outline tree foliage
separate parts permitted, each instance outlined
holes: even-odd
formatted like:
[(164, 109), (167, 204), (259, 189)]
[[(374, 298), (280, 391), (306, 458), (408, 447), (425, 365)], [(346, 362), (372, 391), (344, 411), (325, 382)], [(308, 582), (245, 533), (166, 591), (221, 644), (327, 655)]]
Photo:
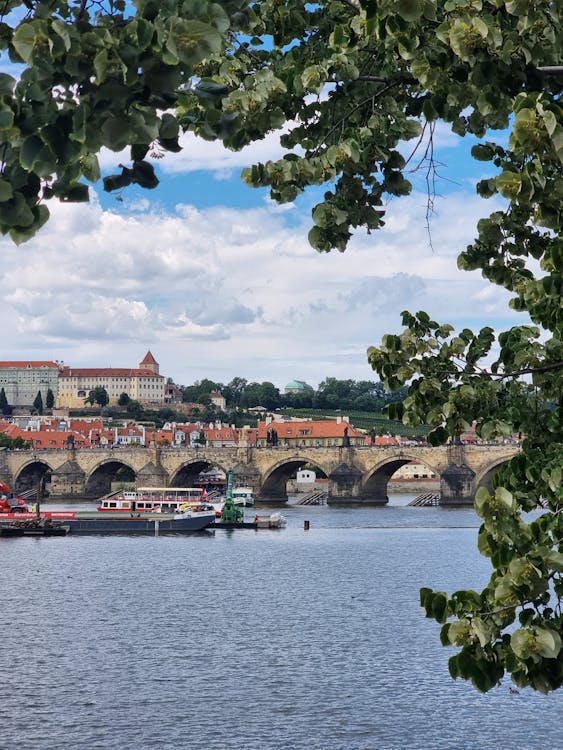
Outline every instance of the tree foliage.
[(84, 400), (84, 403), (92, 406), (96, 404), (102, 408), (109, 403), (109, 398), (108, 394), (106, 390), (103, 386), (98, 386), (91, 390), (88, 395)]
[(0, 390), (0, 411), (3, 415), (7, 415), (11, 413), (11, 409), (8, 403), (4, 388), (2, 387)]
[(386, 390), (382, 382), (364, 381), (355, 381), (351, 379), (342, 380), (332, 377), (327, 377), (319, 385), (318, 391), (315, 395), (314, 403), (317, 408), (335, 408), (351, 410), (380, 412), (386, 404), (400, 400), (406, 396), (406, 388), (392, 394)]
[(33, 408), (35, 409), (36, 413), (40, 415), (43, 414), (43, 400), (42, 396), (41, 391), (38, 391), (36, 396), (33, 402)]
[(24, 440), (20, 435), (15, 438), (11, 438), (4, 433), (0, 433), (0, 448), (15, 449), (26, 449), (32, 447), (32, 443)]
[[(88, 184), (101, 178), (97, 154), (103, 145), (117, 152), (128, 146), (130, 159), (119, 174), (104, 177), (105, 190), (119, 190), (132, 183), (152, 189), (158, 181), (148, 155), (179, 150), (178, 135), (185, 129), (236, 150), (283, 125), (284, 158), (249, 167), (242, 176), (249, 185), (268, 187), (277, 202), (292, 201), (309, 186), (327, 185), (325, 194), (312, 213), (311, 245), (321, 251), (344, 250), (355, 227), (373, 230), (384, 225), (384, 200), (411, 192), (409, 173), (416, 159), (434, 181), (433, 134), (437, 121), (447, 122), (455, 133), (483, 139), (472, 151), (474, 158), (489, 163), (492, 175), (476, 186), (481, 197), (501, 196), (507, 208), (479, 221), (476, 239), (459, 257), (459, 268), (479, 271), (492, 283), (509, 291), (513, 310), (522, 313), (522, 323), (498, 335), (490, 328), (457, 332), (422, 312), (403, 314), (404, 332), (387, 336), (368, 358), (387, 388), (409, 387), (407, 400), (389, 411), (411, 423), (434, 423), (433, 443), (443, 443), (475, 420), (481, 437), (491, 438), (517, 431), (524, 436), (521, 453), (496, 477), (494, 495), (479, 492), (475, 506), (482, 519), (478, 548), (491, 559), (493, 574), (484, 591), (420, 592), (427, 615), (443, 623), (442, 641), (461, 648), (449, 663), (452, 676), (470, 679), (480, 690), (490, 690), (507, 671), (515, 682), (546, 692), (561, 686), (563, 671), (561, 597), (563, 593), (562, 386), (562, 304), (563, 119), (560, 78), (542, 69), (559, 64), (563, 40), (558, 3), (548, 0), (339, 0), (308, 4), (301, 0), (227, 1), (220, 4), (199, 0), (135, 0), (132, 12), (123, 0), (96, 4), (6, 0), (0, 19), (0, 45), (21, 68), (18, 78), (0, 73), (0, 126), (3, 136), (0, 188), (0, 229), (18, 243), (30, 237), (48, 218), (46, 199), (87, 200)], [(509, 141), (494, 142), (491, 131), (510, 128)], [(536, 511), (535, 521), (523, 520), (523, 511)], [(412, 143), (411, 159), (402, 145)]]

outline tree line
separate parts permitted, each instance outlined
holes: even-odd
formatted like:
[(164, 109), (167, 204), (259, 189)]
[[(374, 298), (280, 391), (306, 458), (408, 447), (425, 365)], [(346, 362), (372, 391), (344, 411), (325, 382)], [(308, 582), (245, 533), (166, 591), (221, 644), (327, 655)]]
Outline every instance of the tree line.
[[(227, 384), (216, 382), (206, 378), (187, 386), (180, 386), (183, 402), (199, 404), (206, 408), (201, 412), (208, 411), (214, 414), (221, 410), (212, 407), (211, 394), (216, 390), (226, 399), (226, 413), (239, 409), (243, 410), (260, 406), (270, 411), (280, 408), (297, 409), (317, 409), (359, 411), (379, 413), (388, 404), (402, 401), (406, 397), (407, 387), (402, 388), (392, 393), (388, 392), (380, 382), (347, 379), (343, 380), (332, 377), (328, 377), (320, 383), (317, 390), (310, 389), (299, 392), (284, 393), (270, 381), (257, 382), (235, 377)], [(107, 407), (110, 400), (106, 389), (101, 385), (90, 391), (84, 399), (85, 406)], [(45, 409), (51, 410), (55, 404), (55, 399), (52, 389), (47, 390), (45, 402), (39, 390), (32, 405), (35, 413), (42, 414)], [(143, 411), (143, 407), (125, 392), (120, 395), (117, 405), (125, 408), (133, 415)], [(13, 412), (13, 406), (8, 403), (4, 388), (0, 388), (0, 412), (7, 417)]]
[(298, 392), (284, 393), (270, 381), (254, 382), (236, 376), (226, 385), (206, 378), (181, 388), (184, 402), (211, 405), (211, 392), (218, 391), (225, 398), (228, 410), (262, 407), (270, 411), (280, 408), (301, 409), (315, 409), (367, 411), (379, 413), (387, 404), (403, 400), (407, 392), (407, 388), (402, 388), (392, 393), (388, 392), (380, 382), (347, 379), (343, 380), (332, 377), (325, 378), (319, 385), (317, 390), (309, 389)]

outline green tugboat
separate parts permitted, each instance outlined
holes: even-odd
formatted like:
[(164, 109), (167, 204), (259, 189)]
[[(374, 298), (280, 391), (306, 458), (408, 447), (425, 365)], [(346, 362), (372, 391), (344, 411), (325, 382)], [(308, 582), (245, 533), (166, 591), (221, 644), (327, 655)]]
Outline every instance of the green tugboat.
[(230, 469), (227, 474), (227, 484), (226, 499), (221, 514), (220, 520), (215, 523), (215, 528), (234, 529), (276, 529), (283, 528), (287, 522), (281, 513), (276, 513), (265, 516), (260, 516), (255, 513), (253, 522), (244, 521), (244, 511), (233, 502), (233, 473)]
[(222, 509), (220, 520), (216, 521), (215, 528), (236, 529), (257, 529), (258, 525), (256, 521), (252, 522), (244, 522), (244, 510), (235, 504), (232, 497), (233, 493), (233, 473), (231, 469), (227, 473), (227, 480), (226, 499)]
[(244, 512), (241, 507), (235, 505), (232, 498), (233, 490), (233, 472), (231, 468), (227, 474), (227, 480), (226, 499), (221, 512), (220, 524), (238, 525), (242, 525), (244, 517)]

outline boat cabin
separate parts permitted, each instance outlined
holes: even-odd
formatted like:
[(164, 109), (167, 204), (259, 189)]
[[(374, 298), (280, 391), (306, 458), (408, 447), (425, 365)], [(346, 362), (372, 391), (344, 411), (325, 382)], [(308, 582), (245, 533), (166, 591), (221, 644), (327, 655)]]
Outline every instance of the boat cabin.
[(133, 492), (125, 492), (103, 498), (97, 510), (104, 511), (153, 512), (182, 513), (188, 509), (197, 510), (209, 509), (206, 502), (206, 493), (202, 488), (196, 487), (185, 488), (167, 487), (142, 487)]
[(253, 489), (250, 487), (237, 487), (232, 490), (232, 499), (235, 505), (253, 506), (254, 500)]

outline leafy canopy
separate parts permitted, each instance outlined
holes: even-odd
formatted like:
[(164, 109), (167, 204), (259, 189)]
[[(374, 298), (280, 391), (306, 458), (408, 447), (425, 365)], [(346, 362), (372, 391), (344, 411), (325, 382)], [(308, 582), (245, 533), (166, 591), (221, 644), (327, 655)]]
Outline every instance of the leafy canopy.
[[(130, 162), (103, 180), (105, 190), (119, 190), (134, 182), (150, 190), (158, 181), (149, 157), (179, 150), (178, 134), (187, 129), (235, 150), (283, 126), (282, 144), (290, 151), (283, 158), (250, 167), (242, 174), (248, 185), (268, 186), (275, 201), (291, 201), (309, 186), (327, 184), (325, 195), (313, 211), (309, 241), (319, 251), (344, 250), (355, 227), (373, 230), (384, 224), (384, 200), (410, 193), (409, 170), (417, 159), (433, 182), (433, 132), (437, 121), (447, 122), (455, 133), (483, 139), (473, 150), (474, 158), (490, 163), (493, 176), (476, 185), (481, 197), (502, 196), (507, 206), (479, 222), (475, 241), (458, 258), (461, 269), (480, 270), (486, 279), (512, 293), (511, 308), (523, 314), (523, 323), (497, 336), (491, 328), (457, 332), (422, 312), (403, 314), (403, 333), (385, 336), (381, 346), (369, 349), (369, 361), (389, 389), (409, 386), (406, 402), (391, 408), (408, 423), (436, 425), (429, 440), (441, 444), (476, 420), (479, 435), (488, 439), (521, 432), (522, 452), (496, 476), (494, 495), (480, 490), (474, 504), (483, 521), (479, 534), (479, 550), (491, 559), (493, 573), (484, 591), (420, 592), (425, 612), (442, 624), (442, 642), (460, 648), (450, 662), (451, 675), (471, 680), (480, 691), (492, 688), (507, 671), (516, 683), (545, 692), (561, 687), (563, 672), (561, 597), (563, 593), (562, 386), (562, 291), (563, 123), (560, 77), (543, 70), (560, 64), (563, 35), (558, 2), (535, 0), (330, 0), (309, 5), (302, 0), (228, 1), (219, 4), (200, 0), (138, 0), (133, 3), (6, 0), (0, 13), (0, 46), (22, 70), (18, 77), (0, 73), (0, 129), (2, 133), (0, 192), (0, 231), (23, 243), (48, 219), (47, 199), (88, 200), (88, 183), (101, 178), (97, 155), (103, 146), (116, 151), (129, 147)], [(490, 131), (511, 128), (508, 143), (495, 143)], [(412, 143), (413, 157), (402, 156), (403, 142)], [(536, 511), (536, 520), (524, 521), (522, 511)]]

